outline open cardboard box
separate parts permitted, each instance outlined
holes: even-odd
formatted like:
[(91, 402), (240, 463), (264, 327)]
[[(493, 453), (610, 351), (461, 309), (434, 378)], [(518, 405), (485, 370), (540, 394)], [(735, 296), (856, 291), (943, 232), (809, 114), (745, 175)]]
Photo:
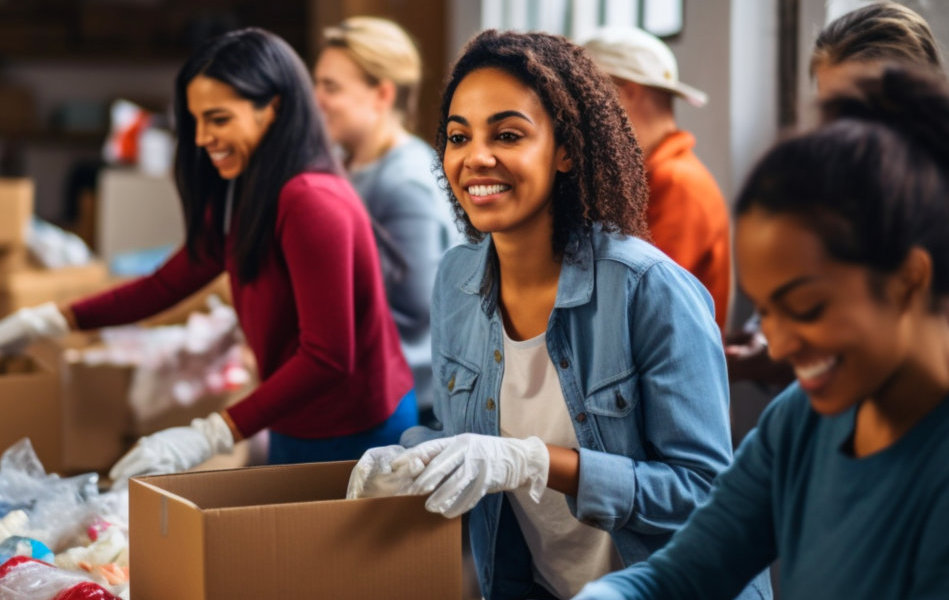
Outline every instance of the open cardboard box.
[(192, 419), (202, 417), (231, 405), (250, 392), (255, 384), (253, 380), (239, 390), (204, 394), (188, 406), (178, 405), (144, 419), (136, 416), (129, 403), (128, 396), (135, 368), (129, 365), (87, 364), (81, 359), (81, 350), (97, 344), (97, 335), (88, 333), (73, 333), (61, 340), (44, 340), (30, 347), (33, 353), (56, 367), (61, 388), (56, 398), (62, 405), (62, 459), (57, 462), (65, 473), (92, 471), (105, 472), (142, 436), (170, 427), (188, 425)]
[(30, 356), (0, 357), (0, 433), (0, 453), (23, 437), (29, 437), (38, 456), (45, 468), (51, 473), (60, 469), (62, 456), (62, 412), (60, 404), (59, 384), (56, 372), (47, 364)]
[[(194, 418), (206, 416), (238, 401), (256, 387), (252, 354), (246, 353), (245, 360), (252, 373), (251, 381), (238, 390), (206, 394), (187, 406), (179, 406), (144, 419), (135, 417), (127, 399), (135, 367), (109, 364), (90, 365), (81, 360), (81, 351), (99, 343), (98, 333), (92, 332), (73, 332), (64, 338), (56, 340), (42, 340), (31, 346), (31, 352), (56, 368), (61, 383), (62, 415), (62, 459), (57, 462), (65, 473), (91, 471), (106, 472), (142, 436), (170, 427), (186, 425)], [(226, 278), (219, 278), (185, 301), (143, 322), (147, 326), (182, 324), (192, 312), (207, 308), (207, 296), (215, 294), (229, 300)], [(248, 449), (240, 447), (232, 457), (216, 460), (215, 464), (234, 466), (246, 464)]]
[(453, 600), (462, 597), (461, 519), (447, 519), (424, 509), (424, 496), (344, 500), (348, 480), (354, 461), (259, 467), (134, 478), (130, 483), (130, 581), (135, 600), (221, 600), (275, 598), (324, 598), (336, 600)]

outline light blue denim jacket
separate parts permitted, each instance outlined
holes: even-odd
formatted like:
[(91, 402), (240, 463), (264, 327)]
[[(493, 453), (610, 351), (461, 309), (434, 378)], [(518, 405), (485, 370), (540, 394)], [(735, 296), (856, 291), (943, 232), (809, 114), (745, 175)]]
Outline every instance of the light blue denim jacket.
[[(546, 345), (560, 382), (580, 447), (579, 494), (566, 500), (578, 520), (609, 532), (626, 565), (641, 561), (664, 544), (708, 493), (712, 479), (731, 462), (726, 366), (711, 299), (702, 284), (647, 241), (595, 231), (572, 237), (565, 252), (554, 308), (547, 324)], [(435, 412), (445, 431), (412, 428), (403, 434), (402, 443), (410, 447), (428, 438), (465, 432), (499, 435), (499, 395), (504, 365), (494, 252), (489, 237), (480, 244), (458, 246), (448, 252), (440, 265), (434, 290), (432, 320)], [(533, 597), (530, 556), (504, 494), (490, 494), (470, 512), (469, 531), (482, 592), (487, 600)]]

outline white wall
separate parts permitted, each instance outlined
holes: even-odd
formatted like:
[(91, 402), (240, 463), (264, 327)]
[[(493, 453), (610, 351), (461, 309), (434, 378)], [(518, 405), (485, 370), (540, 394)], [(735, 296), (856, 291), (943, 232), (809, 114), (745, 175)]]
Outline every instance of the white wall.
[(732, 182), (732, 143), (733, 133), (731, 129), (732, 81), (729, 66), (729, 52), (732, 8), (730, 0), (686, 0), (684, 12), (684, 24), (682, 33), (669, 41), (669, 45), (676, 56), (682, 81), (706, 92), (709, 97), (708, 105), (698, 109), (683, 101), (676, 100), (676, 115), (681, 128), (691, 131), (697, 137), (696, 153), (714, 175), (726, 197), (731, 198)]

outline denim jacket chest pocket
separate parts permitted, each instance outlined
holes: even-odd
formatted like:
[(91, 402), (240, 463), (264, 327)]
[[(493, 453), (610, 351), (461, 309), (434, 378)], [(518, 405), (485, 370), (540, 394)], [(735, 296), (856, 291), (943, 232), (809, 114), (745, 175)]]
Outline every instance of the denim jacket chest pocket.
[(458, 358), (442, 355), (438, 376), (438, 385), (442, 386), (442, 392), (447, 397), (445, 421), (446, 433), (452, 435), (464, 432), (468, 425), (468, 411), (480, 372), (475, 366)]
[(593, 419), (607, 452), (629, 456), (635, 459), (645, 459), (646, 455), (643, 447), (642, 420), (642, 408), (640, 404), (639, 373), (634, 369), (630, 369), (592, 385), (584, 400), (585, 410)]

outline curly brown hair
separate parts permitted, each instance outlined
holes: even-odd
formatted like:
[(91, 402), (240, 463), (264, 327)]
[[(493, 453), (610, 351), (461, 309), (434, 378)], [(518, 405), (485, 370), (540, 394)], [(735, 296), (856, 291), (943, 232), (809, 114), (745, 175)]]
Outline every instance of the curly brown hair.
[[(572, 232), (589, 231), (596, 223), (604, 230), (649, 239), (645, 216), (648, 194), (641, 151), (610, 79), (598, 69), (585, 50), (563, 37), (536, 32), (522, 33), (487, 30), (473, 38), (453, 66), (443, 92), (435, 147), (441, 164), (445, 155), (447, 119), (452, 98), (459, 83), (471, 72), (483, 68), (498, 68), (513, 76), (535, 91), (552, 119), (556, 144), (563, 146), (572, 162), (572, 170), (556, 175), (551, 205), (554, 227), (552, 243), (555, 254), (563, 253)], [(447, 177), (440, 163), (439, 178), (450, 199), (456, 218), (464, 224), (467, 237), (476, 243), (485, 235), (474, 228), (447, 182)]]

